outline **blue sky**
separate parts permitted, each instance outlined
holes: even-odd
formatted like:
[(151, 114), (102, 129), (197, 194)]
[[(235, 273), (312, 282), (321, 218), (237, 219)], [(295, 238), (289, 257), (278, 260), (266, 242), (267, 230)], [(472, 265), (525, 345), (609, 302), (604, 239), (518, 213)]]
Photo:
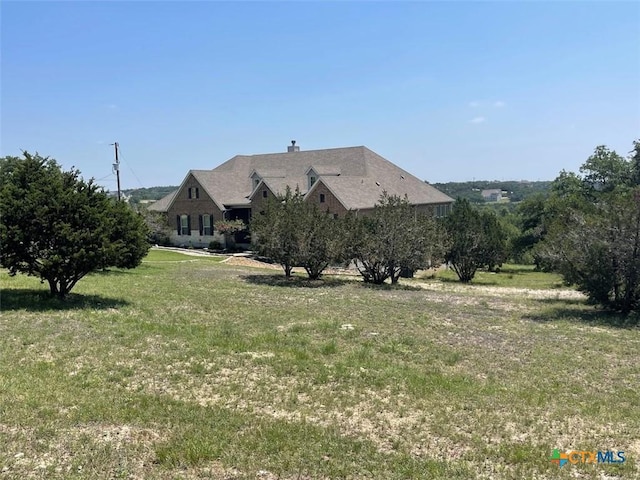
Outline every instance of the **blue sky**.
[(626, 155), (640, 134), (640, 2), (230, 2), (1, 2), (1, 104), (0, 155), (19, 155), (22, 149), (54, 157), (66, 168), (74, 166), (109, 189), (115, 189), (115, 176), (111, 174), (114, 141), (121, 143), (122, 188), (179, 184), (188, 170), (213, 168), (234, 155), (285, 151), (292, 138), (303, 150), (364, 145), (430, 183), (482, 179), (551, 180), (563, 169), (576, 171), (597, 145), (604, 144)]

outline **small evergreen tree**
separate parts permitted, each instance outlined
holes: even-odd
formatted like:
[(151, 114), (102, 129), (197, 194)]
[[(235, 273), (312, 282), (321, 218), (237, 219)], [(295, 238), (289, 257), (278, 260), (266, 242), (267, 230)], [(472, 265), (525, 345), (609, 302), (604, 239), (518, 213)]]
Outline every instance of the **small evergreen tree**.
[(389, 196), (385, 191), (371, 215), (351, 218), (350, 239), (350, 253), (365, 282), (381, 284), (389, 277), (394, 285), (403, 272), (412, 272), (428, 266), (434, 266), (441, 261), (444, 250), (444, 238), (441, 230), (432, 215), (418, 214), (406, 197)]
[(504, 262), (508, 256), (508, 252), (505, 231), (495, 213), (488, 211), (482, 212), (475, 208), (465, 199), (458, 199), (454, 204), (451, 214), (445, 218), (444, 222), (450, 241), (450, 246), (445, 256), (445, 260), (451, 265), (461, 282), (468, 283), (473, 279), (477, 270), (484, 267), (493, 270)]
[(343, 222), (338, 219), (334, 219), (315, 205), (305, 201), (298, 189), (294, 192), (288, 188), (281, 198), (267, 202), (265, 210), (253, 217), (251, 226), (255, 247), (259, 253), (274, 260), (282, 266), (286, 276), (290, 277), (294, 266), (304, 267), (310, 279), (318, 279), (330, 263), (342, 261), (344, 254), (344, 237), (341, 233)]
[(298, 239), (299, 265), (304, 268), (310, 279), (318, 279), (330, 263), (337, 263), (344, 260), (344, 254), (345, 248), (343, 230), (344, 221), (340, 219), (335, 219), (327, 213), (319, 209), (315, 203), (301, 202), (299, 215), (300, 229), (298, 233)]
[(285, 193), (280, 199), (271, 199), (266, 203), (264, 211), (253, 215), (251, 223), (252, 240), (258, 253), (273, 260), (281, 265), (287, 278), (291, 277), (292, 268), (300, 263), (300, 246), (299, 235), (301, 224), (300, 213), (304, 199), (298, 189), (293, 193), (288, 186)]

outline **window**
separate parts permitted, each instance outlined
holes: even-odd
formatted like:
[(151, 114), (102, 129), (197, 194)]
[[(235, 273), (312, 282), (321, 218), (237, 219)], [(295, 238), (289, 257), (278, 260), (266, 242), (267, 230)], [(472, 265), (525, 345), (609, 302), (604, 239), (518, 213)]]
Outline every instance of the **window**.
[(310, 179), (310, 186), (313, 186), (316, 181), (316, 177), (315, 176), (311, 176)]
[(450, 210), (450, 205), (446, 204), (444, 205), (437, 205), (435, 215), (436, 213), (436, 217), (444, 217), (448, 215)]
[(263, 190), (262, 193), (263, 198), (267, 198), (268, 195), (267, 190)]
[(177, 220), (177, 224), (178, 235), (190, 235), (190, 217), (187, 215), (178, 215)]
[(258, 186), (260, 182), (260, 179), (259, 178), (255, 178), (254, 181), (254, 188)]
[(325, 203), (325, 195), (326, 194), (322, 193), (319, 195), (319, 199), (320, 203)]
[(206, 215), (202, 215), (202, 235), (208, 236), (206, 235), (213, 235), (212, 220), (212, 215), (204, 214)]
[(198, 199), (199, 197), (199, 188), (197, 187), (189, 187), (188, 190), (188, 198), (191, 199)]

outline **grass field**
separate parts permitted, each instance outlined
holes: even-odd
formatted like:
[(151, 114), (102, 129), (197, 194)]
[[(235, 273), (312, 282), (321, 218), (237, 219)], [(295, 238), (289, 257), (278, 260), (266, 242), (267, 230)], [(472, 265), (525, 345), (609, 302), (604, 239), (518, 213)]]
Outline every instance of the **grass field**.
[[(558, 279), (513, 267), (468, 286), (441, 279), (412, 279), (395, 288), (370, 286), (336, 277), (313, 283), (300, 278), (288, 282), (274, 272), (220, 263), (220, 258), (186, 256), (174, 252), (152, 251), (141, 267), (133, 271), (102, 272), (81, 280), (66, 303), (46, 298), (47, 289), (33, 278), (0, 274), (0, 478), (85, 479), (331, 479), (344, 478), (409, 479), (605, 479), (640, 478), (640, 330), (584, 304), (578, 293), (560, 288)], [(554, 465), (548, 460), (554, 450), (624, 450), (627, 461), (620, 465)]]

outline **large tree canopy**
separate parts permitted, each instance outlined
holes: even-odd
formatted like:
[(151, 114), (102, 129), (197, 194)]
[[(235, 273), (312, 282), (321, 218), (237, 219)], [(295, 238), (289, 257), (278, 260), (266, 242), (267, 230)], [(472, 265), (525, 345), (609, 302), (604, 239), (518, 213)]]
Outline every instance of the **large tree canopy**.
[(124, 203), (108, 197), (92, 180), (84, 181), (77, 170), (63, 171), (55, 160), (24, 152), (23, 158), (7, 157), (0, 159), (0, 210), (2, 214), (0, 221), (0, 264), (9, 270), (10, 274), (22, 273), (38, 277), (49, 284), (52, 295), (64, 298), (81, 278), (93, 271), (106, 267), (133, 268), (139, 265), (148, 250), (148, 230), (142, 217), (134, 212)]

